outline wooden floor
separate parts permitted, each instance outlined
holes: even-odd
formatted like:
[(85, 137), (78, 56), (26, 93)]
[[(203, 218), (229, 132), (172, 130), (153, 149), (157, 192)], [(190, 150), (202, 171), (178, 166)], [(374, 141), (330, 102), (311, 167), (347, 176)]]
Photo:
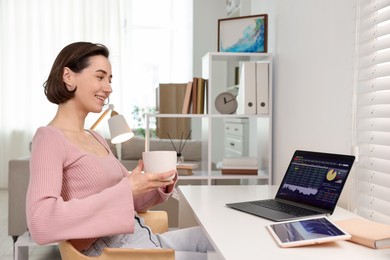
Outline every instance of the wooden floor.
[[(12, 239), (8, 234), (8, 190), (0, 190), (0, 260), (13, 260), (13, 243)], [(39, 246), (30, 248), (29, 260), (61, 260), (61, 258), (57, 246)]]

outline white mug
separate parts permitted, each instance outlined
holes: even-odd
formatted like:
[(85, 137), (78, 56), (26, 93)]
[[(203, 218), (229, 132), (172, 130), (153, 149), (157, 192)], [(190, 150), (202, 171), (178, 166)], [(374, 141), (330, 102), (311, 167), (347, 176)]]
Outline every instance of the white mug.
[[(146, 152), (142, 152), (142, 158), (144, 166), (144, 172), (151, 173), (162, 173), (167, 172), (172, 170), (176, 170), (177, 158), (177, 153), (174, 151), (150, 151)], [(167, 178), (167, 180), (170, 180), (174, 178), (174, 174), (172, 177)]]

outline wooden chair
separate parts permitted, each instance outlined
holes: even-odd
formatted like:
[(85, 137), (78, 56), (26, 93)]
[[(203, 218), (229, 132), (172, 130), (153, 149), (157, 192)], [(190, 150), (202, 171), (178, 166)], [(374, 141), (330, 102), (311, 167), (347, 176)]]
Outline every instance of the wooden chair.
[[(120, 248), (107, 248), (103, 249), (103, 253), (99, 256), (95, 257), (86, 256), (77, 251), (68, 241), (62, 241), (58, 243), (62, 260), (129, 260), (133, 259), (142, 260), (175, 260), (175, 251), (172, 249), (142, 249)], [(168, 230), (168, 219), (167, 212), (163, 211), (149, 211), (145, 213), (138, 214), (145, 219), (145, 223), (152, 229), (153, 233), (162, 233)]]

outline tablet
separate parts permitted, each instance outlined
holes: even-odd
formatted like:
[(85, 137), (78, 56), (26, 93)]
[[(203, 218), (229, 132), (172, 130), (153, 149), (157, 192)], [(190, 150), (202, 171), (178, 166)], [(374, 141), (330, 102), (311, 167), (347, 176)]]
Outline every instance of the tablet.
[(267, 228), (276, 241), (280, 247), (291, 247), (308, 245), (320, 243), (330, 242), (340, 240), (346, 240), (351, 238), (351, 235), (346, 232), (337, 226), (326, 217), (315, 217), (297, 220), (287, 221), (269, 224)]

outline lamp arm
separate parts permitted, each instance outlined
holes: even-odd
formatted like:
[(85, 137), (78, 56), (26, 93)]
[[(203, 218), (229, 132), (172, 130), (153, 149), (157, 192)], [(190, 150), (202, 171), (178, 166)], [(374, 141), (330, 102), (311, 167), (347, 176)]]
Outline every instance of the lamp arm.
[(97, 126), (108, 113), (112, 110), (113, 110), (114, 106), (115, 105), (110, 104), (108, 107), (96, 121), (91, 127), (91, 128), (89, 129), (94, 130)]

